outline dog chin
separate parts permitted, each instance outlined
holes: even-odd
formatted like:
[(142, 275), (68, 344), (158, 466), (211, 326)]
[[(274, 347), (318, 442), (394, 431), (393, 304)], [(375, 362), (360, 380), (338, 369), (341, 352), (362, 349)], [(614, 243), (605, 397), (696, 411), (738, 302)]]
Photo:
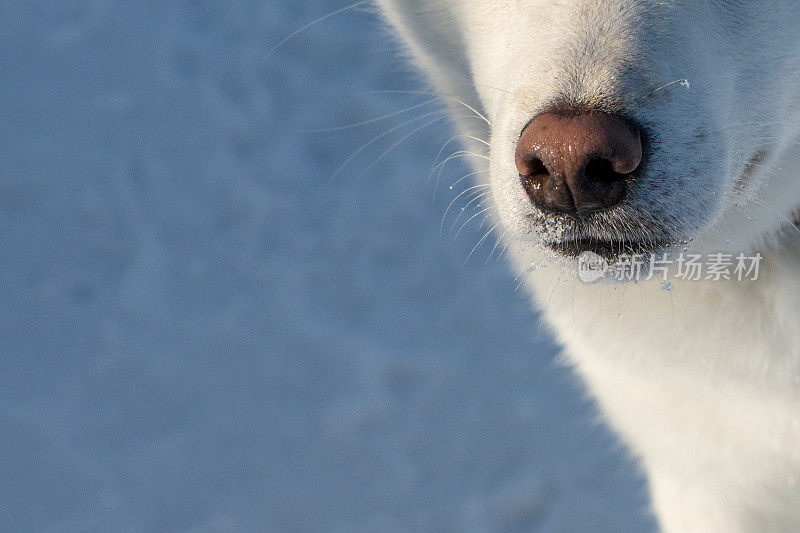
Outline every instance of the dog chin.
[(676, 243), (664, 240), (654, 240), (640, 241), (625, 239), (578, 238), (546, 242), (544, 246), (561, 257), (575, 259), (585, 252), (591, 252), (610, 262), (617, 262), (621, 256), (640, 256), (648, 262), (651, 256), (662, 254)]

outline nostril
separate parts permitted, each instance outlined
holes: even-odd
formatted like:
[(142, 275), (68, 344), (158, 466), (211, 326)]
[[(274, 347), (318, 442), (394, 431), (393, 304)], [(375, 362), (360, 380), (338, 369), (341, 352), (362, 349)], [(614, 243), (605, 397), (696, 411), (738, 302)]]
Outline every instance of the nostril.
[(521, 177), (531, 177), (539, 175), (549, 175), (549, 172), (543, 162), (539, 159), (534, 157), (526, 160), (520, 165), (518, 169)]
[(586, 166), (584, 172), (586, 179), (593, 182), (608, 183), (612, 183), (625, 180), (628, 175), (619, 173), (614, 170), (612, 162), (603, 158), (595, 157), (590, 160)]

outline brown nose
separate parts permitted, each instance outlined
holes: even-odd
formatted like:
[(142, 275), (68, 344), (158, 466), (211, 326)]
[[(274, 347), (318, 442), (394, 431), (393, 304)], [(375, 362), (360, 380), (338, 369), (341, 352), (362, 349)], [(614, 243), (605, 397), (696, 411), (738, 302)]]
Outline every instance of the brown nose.
[(615, 206), (624, 198), (631, 173), (640, 165), (642, 158), (642, 144), (638, 130), (616, 115), (601, 113), (584, 114), (573, 116), (545, 113), (534, 118), (524, 130), (518, 142), (515, 160), (524, 187), (532, 202), (542, 211), (582, 216)]

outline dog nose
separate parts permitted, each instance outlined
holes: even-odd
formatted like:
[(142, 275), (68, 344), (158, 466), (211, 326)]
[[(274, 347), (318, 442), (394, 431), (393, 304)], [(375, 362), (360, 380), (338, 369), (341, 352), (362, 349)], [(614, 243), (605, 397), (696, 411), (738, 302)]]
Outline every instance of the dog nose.
[(572, 116), (553, 113), (545, 113), (536, 117), (525, 127), (517, 145), (515, 160), (524, 187), (532, 202), (542, 211), (581, 216), (613, 207), (623, 200), (632, 173), (642, 162), (642, 143), (638, 128), (617, 115), (602, 113), (581, 114)]

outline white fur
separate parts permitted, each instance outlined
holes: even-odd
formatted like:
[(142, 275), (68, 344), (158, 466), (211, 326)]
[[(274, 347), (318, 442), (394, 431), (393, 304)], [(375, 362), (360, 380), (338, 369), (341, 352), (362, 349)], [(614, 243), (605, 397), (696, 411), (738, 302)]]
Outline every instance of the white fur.
[[(800, 148), (800, 11), (792, 0), (752, 2), (721, 0), (376, 0), (414, 60), (453, 109), (454, 120), (463, 133), (490, 141), (491, 150), (477, 142), (468, 149), (490, 157), (472, 161), (480, 169), (488, 168), (495, 216), (502, 224), (516, 269), (525, 274), (526, 284), (607, 418), (640, 461), (648, 476), (654, 508), (665, 532), (800, 532), (800, 234), (789, 220), (800, 204)], [(676, 240), (687, 240), (689, 252), (760, 252), (765, 256), (758, 282), (674, 282), (673, 291), (663, 291), (657, 281), (615, 286), (584, 285), (540, 242), (554, 232), (529, 203), (514, 166), (514, 146), (525, 123), (556, 100), (627, 112), (653, 135), (655, 148), (641, 182), (628, 201), (632, 225), (620, 231), (642, 232), (655, 221)], [(491, 124), (464, 116), (464, 103), (485, 116)]]

